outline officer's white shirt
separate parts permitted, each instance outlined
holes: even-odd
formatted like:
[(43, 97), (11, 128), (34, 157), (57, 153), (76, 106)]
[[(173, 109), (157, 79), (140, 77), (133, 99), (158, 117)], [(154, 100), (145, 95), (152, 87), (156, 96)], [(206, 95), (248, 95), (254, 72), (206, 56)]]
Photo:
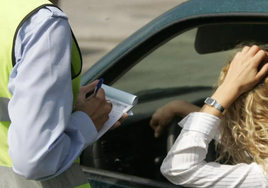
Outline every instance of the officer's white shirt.
[(58, 9), (54, 7), (47, 7), (40, 10), (36, 13), (24, 23), (18, 32), (15, 44), (15, 50), (16, 64), (11, 73), (8, 86), (9, 90), (13, 96), (10, 101), (8, 107), (10, 117), (12, 122), (9, 129), (8, 134), (9, 153), (12, 159), (13, 165), (13, 170), (17, 173), (27, 178), (38, 180), (43, 180), (51, 178), (58, 175), (68, 168), (79, 155), (85, 147), (94, 142), (98, 135), (98, 133), (91, 119), (83, 112), (72, 112), (73, 99), (70, 68), (71, 62), (72, 38), (67, 16)]

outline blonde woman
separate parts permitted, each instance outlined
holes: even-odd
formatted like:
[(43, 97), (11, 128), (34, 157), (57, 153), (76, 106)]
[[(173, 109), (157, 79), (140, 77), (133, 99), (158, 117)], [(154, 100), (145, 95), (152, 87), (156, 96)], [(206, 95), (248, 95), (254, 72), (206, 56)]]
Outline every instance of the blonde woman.
[[(268, 71), (267, 54), (257, 46), (249, 47), (245, 46), (242, 51), (237, 53), (234, 58), (227, 66), (223, 68), (220, 78), (220, 85), (212, 96), (205, 100), (205, 104), (199, 112), (195, 112), (190, 114), (179, 123), (183, 128), (178, 138), (164, 160), (161, 169), (162, 174), (172, 183), (189, 187), (245, 187), (249, 188), (262, 187), (268, 187), (267, 177), (268, 167), (268, 163), (266, 160), (268, 156), (268, 79), (267, 75)], [(209, 142), (214, 138), (218, 130), (220, 130), (220, 136), (218, 141), (220, 142), (220, 159), (224, 158), (233, 165), (221, 164), (214, 162), (206, 163), (204, 160), (206, 156)], [(192, 108), (189, 112), (199, 110), (196, 108)], [(158, 122), (153, 118), (151, 124)]]

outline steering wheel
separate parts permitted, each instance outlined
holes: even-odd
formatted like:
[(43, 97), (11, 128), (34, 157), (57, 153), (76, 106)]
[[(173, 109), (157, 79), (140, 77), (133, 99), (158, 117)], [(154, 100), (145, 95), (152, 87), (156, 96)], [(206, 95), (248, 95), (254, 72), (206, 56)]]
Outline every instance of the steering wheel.
[(167, 144), (167, 151), (169, 151), (175, 142), (180, 133), (182, 129), (178, 124), (182, 119), (181, 117), (175, 117), (172, 121), (169, 126), (166, 126), (170, 128), (168, 129)]

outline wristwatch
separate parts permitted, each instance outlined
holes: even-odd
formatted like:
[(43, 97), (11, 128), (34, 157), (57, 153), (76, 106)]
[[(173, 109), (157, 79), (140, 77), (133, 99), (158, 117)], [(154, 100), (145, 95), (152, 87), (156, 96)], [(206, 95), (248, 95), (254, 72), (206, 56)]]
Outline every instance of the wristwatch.
[(209, 97), (208, 96), (204, 102), (206, 104), (215, 108), (221, 112), (223, 115), (225, 111), (225, 108), (219, 104), (216, 100)]

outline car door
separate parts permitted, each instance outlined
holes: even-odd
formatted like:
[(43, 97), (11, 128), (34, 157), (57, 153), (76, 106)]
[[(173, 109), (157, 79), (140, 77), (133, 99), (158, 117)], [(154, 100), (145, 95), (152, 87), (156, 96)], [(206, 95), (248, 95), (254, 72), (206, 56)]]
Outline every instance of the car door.
[[(160, 138), (154, 138), (154, 133), (149, 125), (151, 117), (155, 110), (173, 100), (183, 100), (201, 106), (205, 98), (211, 95), (216, 85), (221, 69), (231, 58), (235, 52), (233, 48), (242, 42), (254, 41), (254, 43), (263, 44), (268, 44), (265, 35), (268, 30), (266, 18), (267, 14), (265, 9), (237, 3), (230, 1), (218, 2), (217, 7), (213, 6), (214, 0), (201, 0), (185, 3), (166, 13), (144, 27), (114, 49), (89, 70), (82, 78), (82, 85), (102, 76), (106, 83), (116, 88), (135, 94), (139, 97), (139, 102), (133, 109), (134, 115), (129, 117), (119, 128), (109, 131), (100, 139), (84, 151), (80, 160), (89, 179), (96, 187), (157, 187), (175, 187), (160, 174), (160, 166), (169, 148), (180, 130), (176, 124), (181, 118), (175, 120), (175, 129), (168, 128)], [(207, 161), (215, 160), (213, 141), (208, 153)]]

